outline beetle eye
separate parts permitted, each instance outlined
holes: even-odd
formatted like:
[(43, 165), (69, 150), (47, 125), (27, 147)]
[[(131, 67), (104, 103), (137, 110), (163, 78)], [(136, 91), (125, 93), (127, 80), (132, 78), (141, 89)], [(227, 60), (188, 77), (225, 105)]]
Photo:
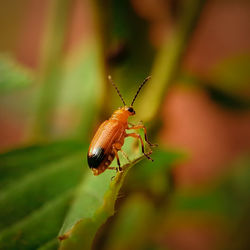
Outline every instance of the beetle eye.
[(129, 107), (128, 110), (129, 112), (134, 113), (135, 112), (133, 108), (131, 107)]

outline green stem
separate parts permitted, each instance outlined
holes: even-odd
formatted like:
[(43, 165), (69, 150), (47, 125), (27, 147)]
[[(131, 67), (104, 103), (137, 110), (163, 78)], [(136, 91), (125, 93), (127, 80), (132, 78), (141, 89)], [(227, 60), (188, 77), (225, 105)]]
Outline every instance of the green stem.
[(92, 133), (93, 126), (101, 116), (105, 113), (105, 109), (107, 101), (106, 94), (107, 73), (107, 69), (105, 61), (105, 50), (106, 38), (105, 25), (106, 21), (105, 6), (99, 5), (97, 0), (87, 0), (87, 4), (89, 5), (89, 10), (91, 14), (90, 22), (92, 22), (93, 26), (93, 32), (91, 32), (89, 39), (90, 43), (88, 46), (88, 50), (85, 54), (84, 62), (82, 65), (82, 71), (86, 70), (84, 82), (88, 89), (85, 93), (83, 100), (83, 109), (82, 118), (80, 122), (79, 128), (79, 132), (75, 135), (83, 141), (87, 141), (90, 140), (90, 136)]
[(40, 98), (38, 105), (38, 109), (37, 118), (35, 125), (35, 135), (44, 139), (51, 134), (51, 123), (55, 109), (56, 104), (58, 95), (58, 91), (60, 86), (60, 78), (62, 69), (63, 51), (64, 44), (65, 40), (65, 33), (66, 33), (69, 21), (69, 16), (71, 8), (71, 0), (56, 0), (50, 2), (48, 17), (48, 21), (46, 26), (44, 35), (41, 55), (40, 76), (39, 80), (42, 85), (41, 89)]
[(184, 1), (183, 8), (181, 9), (179, 25), (168, 42), (164, 44), (157, 54), (155, 60), (152, 70), (152, 79), (150, 84), (146, 85), (144, 90), (142, 94), (144, 96), (139, 99), (144, 101), (138, 102), (137, 112), (144, 121), (148, 121), (152, 119), (157, 116), (162, 101), (165, 96), (166, 90), (170, 84), (175, 78), (179, 70), (180, 62), (183, 56), (185, 50), (192, 35), (192, 31), (196, 25), (198, 18), (200, 15), (205, 0), (191, 0), (187, 1)]

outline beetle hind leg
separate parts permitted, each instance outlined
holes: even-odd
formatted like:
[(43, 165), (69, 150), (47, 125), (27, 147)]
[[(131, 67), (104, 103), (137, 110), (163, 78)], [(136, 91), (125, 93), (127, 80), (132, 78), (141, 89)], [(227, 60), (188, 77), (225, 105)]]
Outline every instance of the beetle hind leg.
[(131, 134), (126, 134), (126, 137), (128, 137), (128, 136), (136, 138), (140, 140), (141, 144), (142, 153), (146, 156), (145, 157), (153, 162), (154, 161), (150, 156), (152, 152), (152, 150), (151, 150), (147, 153), (145, 153), (143, 140), (142, 139), (140, 135), (135, 133), (129, 133)]
[(144, 131), (144, 136), (145, 140), (150, 147), (157, 147), (158, 145), (159, 144), (154, 144), (150, 142), (149, 141), (147, 135), (147, 131), (144, 125), (143, 124), (135, 125), (129, 124), (132, 126), (127, 129), (143, 129)]

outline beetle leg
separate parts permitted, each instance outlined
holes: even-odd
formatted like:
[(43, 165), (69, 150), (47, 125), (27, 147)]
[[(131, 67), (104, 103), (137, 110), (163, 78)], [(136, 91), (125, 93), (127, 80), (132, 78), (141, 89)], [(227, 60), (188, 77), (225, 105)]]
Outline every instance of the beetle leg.
[(131, 162), (131, 161), (126, 153), (121, 149), (120, 150), (123, 155), (127, 160), (130, 164)]
[(137, 125), (133, 126), (127, 129), (143, 129), (144, 131), (145, 140), (149, 145), (150, 146), (154, 147), (155, 146), (159, 146), (157, 144), (153, 144), (148, 141), (146, 128), (145, 127), (144, 125)]
[(143, 121), (141, 120), (140, 120), (137, 125), (134, 124), (130, 122), (128, 122), (128, 125), (133, 126), (134, 128), (134, 126), (143, 125)]
[(132, 123), (128, 122), (128, 126), (129, 125), (132, 127), (136, 126)]
[(114, 152), (117, 159), (118, 169), (120, 171), (122, 171), (122, 169), (120, 165), (120, 162), (117, 149), (115, 143), (112, 147), (113, 151)]
[(150, 160), (153, 161), (153, 159), (149, 156), (152, 152), (151, 150), (150, 152), (146, 154), (144, 150), (144, 144), (142, 139), (140, 135), (135, 133), (129, 133), (131, 134), (126, 134), (126, 137), (128, 137), (128, 136), (136, 138), (140, 140), (142, 149), (142, 153)]
[(117, 170), (117, 168), (115, 167), (108, 167), (107, 169), (113, 170)]

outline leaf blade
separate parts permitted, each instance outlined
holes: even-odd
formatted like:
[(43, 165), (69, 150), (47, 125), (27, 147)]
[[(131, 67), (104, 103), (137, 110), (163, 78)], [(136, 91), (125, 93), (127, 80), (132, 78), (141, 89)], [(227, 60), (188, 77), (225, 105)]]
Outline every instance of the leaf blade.
[[(90, 249), (93, 240), (96, 232), (101, 225), (106, 221), (108, 217), (112, 216), (114, 213), (114, 208), (116, 199), (118, 194), (126, 175), (131, 167), (143, 158), (145, 156), (140, 156), (142, 157), (137, 158), (131, 163), (123, 166), (123, 171), (117, 173), (114, 179), (109, 185), (110, 180), (112, 176), (112, 173), (107, 171), (98, 177), (89, 175), (89, 183), (102, 183), (106, 189), (104, 188), (102, 193), (99, 193), (99, 198), (102, 197), (95, 205), (93, 209), (92, 217), (88, 216), (84, 216), (83, 217), (84, 213), (79, 214), (79, 219), (71, 228), (72, 223), (65, 226), (61, 229), (59, 236), (60, 241), (61, 239), (60, 249)], [(75, 206), (81, 204), (82, 195), (81, 191), (85, 192), (84, 188), (86, 184), (83, 182), (82, 186), (82, 190), (79, 191), (77, 197), (75, 201)], [(67, 218), (71, 217), (70, 212)], [(71, 212), (74, 211), (72, 208)]]

